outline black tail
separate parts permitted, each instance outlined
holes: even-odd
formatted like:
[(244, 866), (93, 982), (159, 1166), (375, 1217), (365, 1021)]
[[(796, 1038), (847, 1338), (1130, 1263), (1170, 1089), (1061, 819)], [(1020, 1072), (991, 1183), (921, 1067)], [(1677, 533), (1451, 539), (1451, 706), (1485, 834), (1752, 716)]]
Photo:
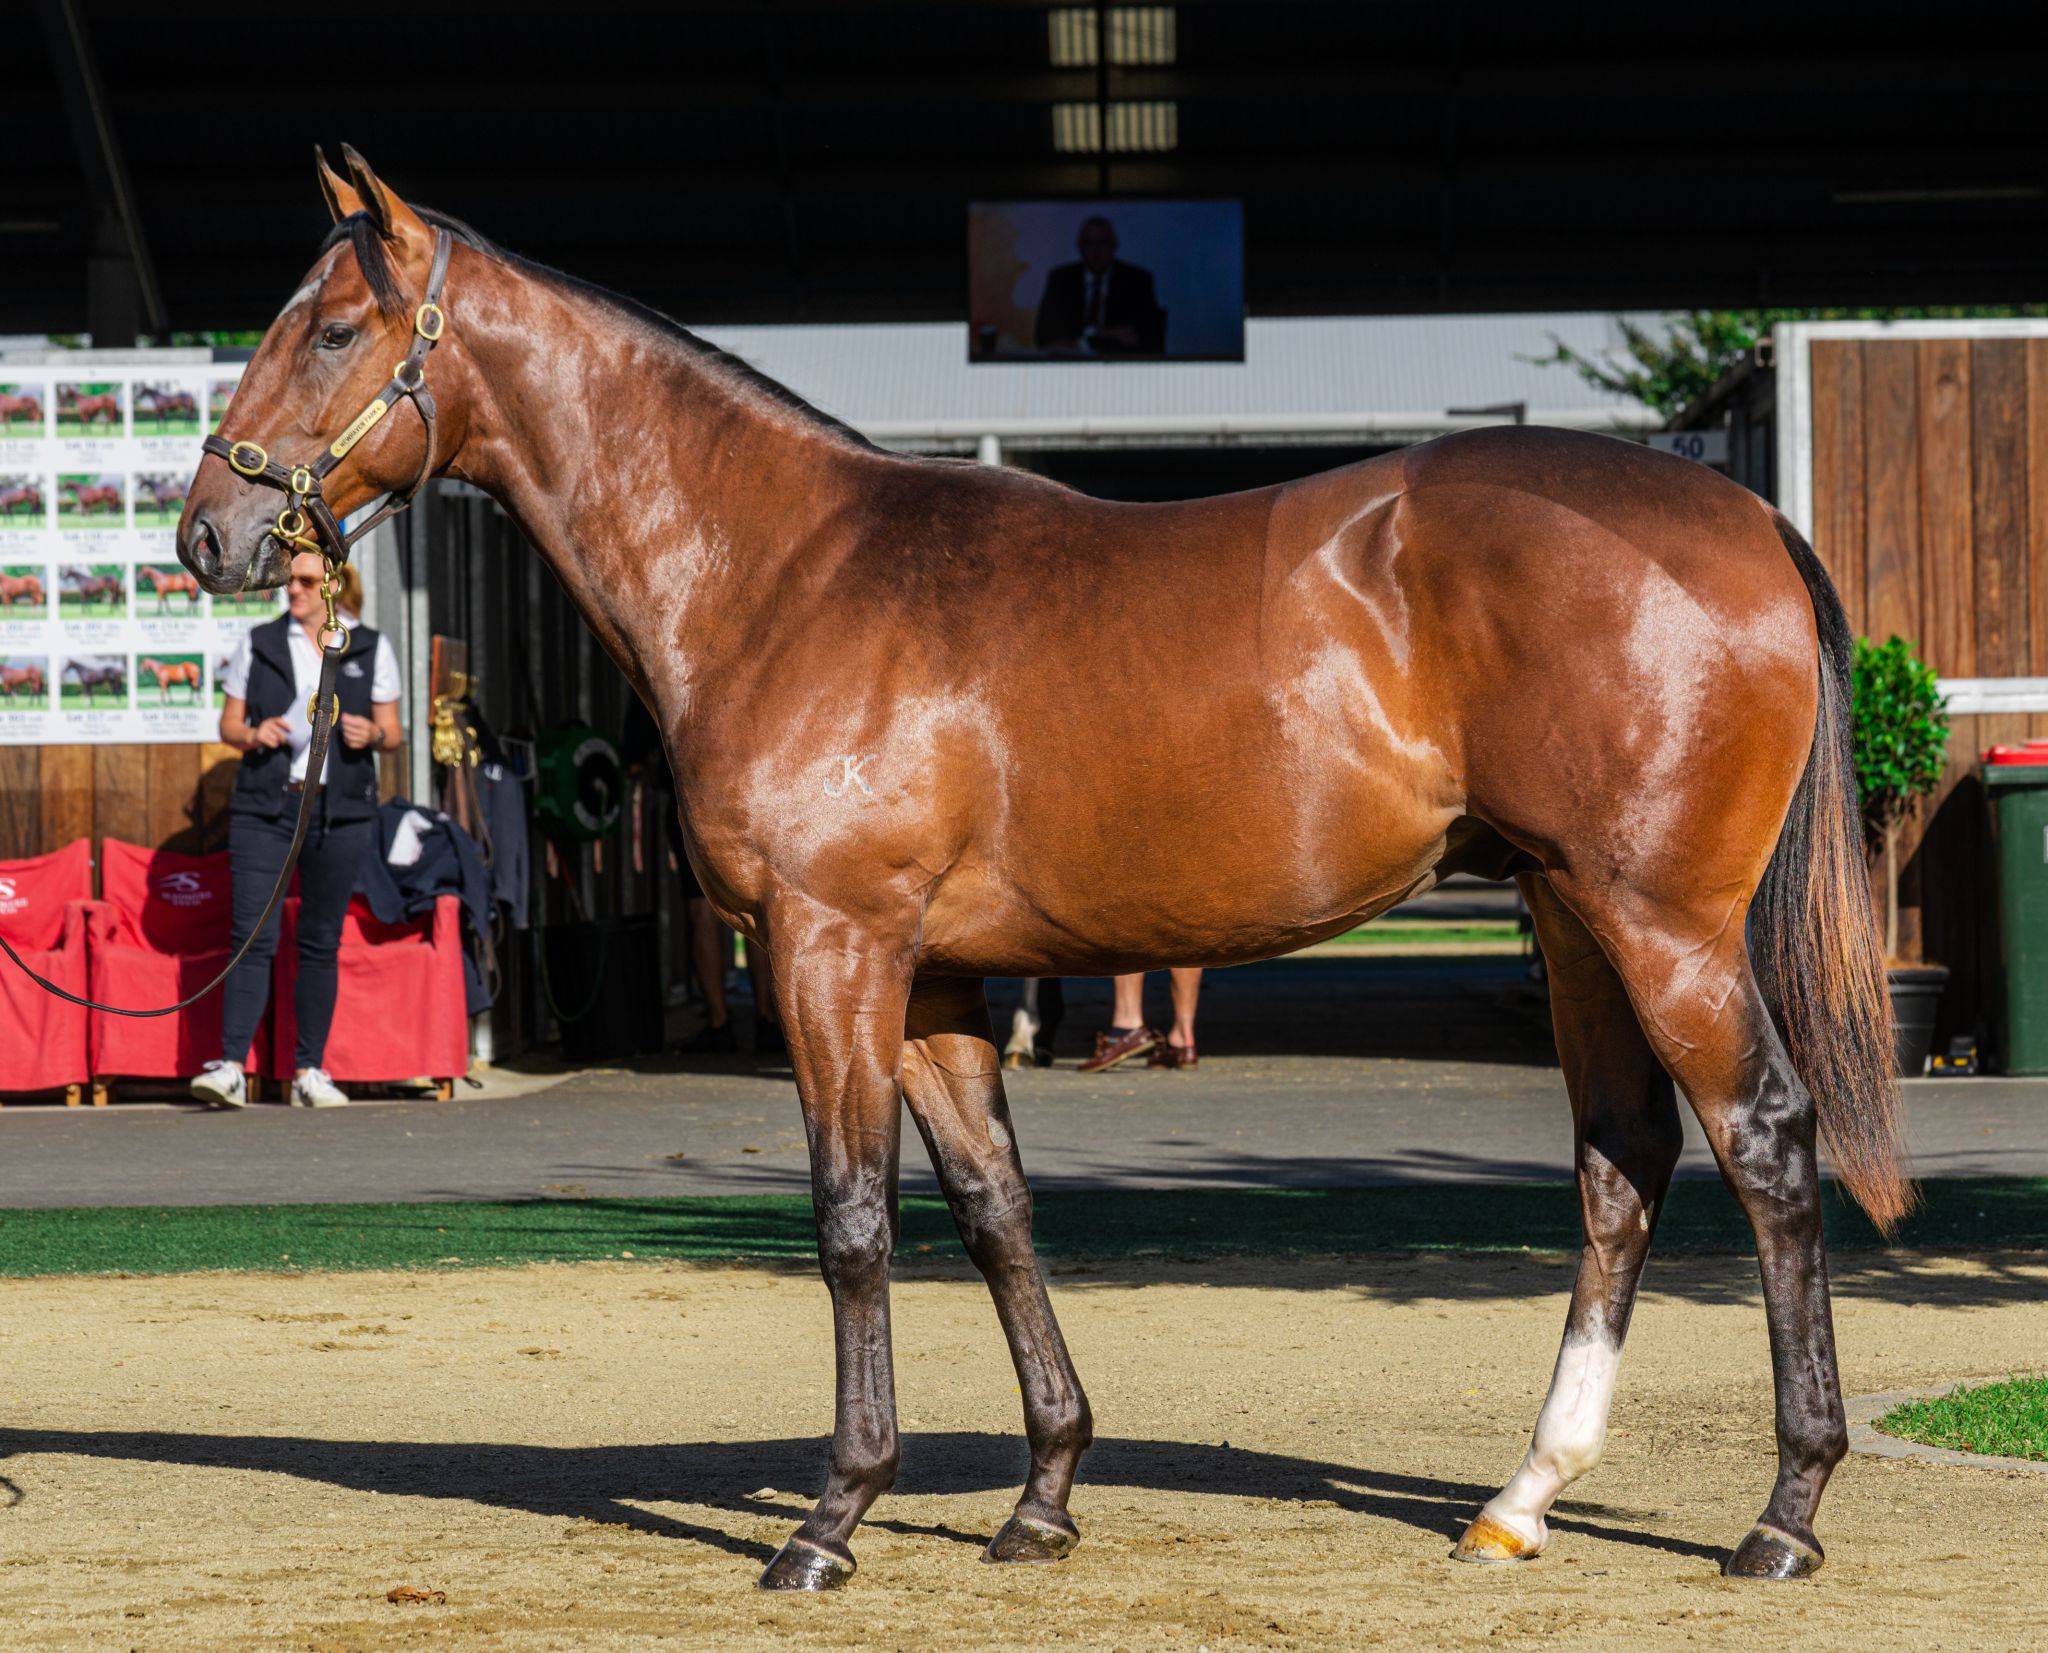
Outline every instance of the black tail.
[(1787, 1039), (1794, 1066), (1815, 1101), (1821, 1133), (1839, 1178), (1880, 1231), (1888, 1234), (1915, 1201), (1915, 1190), (1902, 1171), (1903, 1129), (1891, 1016), (1882, 951), (1865, 863), (1851, 744), (1851, 630), (1837, 592), (1808, 542), (1786, 518), (1773, 511), (1777, 532), (1810, 591), (1819, 641), (1819, 702), (1811, 754), (1751, 911), (1751, 949), (1758, 982)]

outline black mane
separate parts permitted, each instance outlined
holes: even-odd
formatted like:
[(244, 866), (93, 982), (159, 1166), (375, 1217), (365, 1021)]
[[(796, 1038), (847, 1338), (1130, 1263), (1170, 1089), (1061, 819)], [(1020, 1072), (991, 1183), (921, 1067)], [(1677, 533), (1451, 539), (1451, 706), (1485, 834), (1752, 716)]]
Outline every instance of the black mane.
[[(454, 240), (547, 282), (601, 302), (662, 335), (682, 343), (718, 376), (796, 412), (812, 423), (866, 448), (873, 446), (857, 430), (823, 411), (737, 356), (699, 337), (669, 316), (631, 298), (509, 252), (460, 219), (433, 209), (417, 207), (413, 209), (428, 226), (446, 230)], [(367, 214), (359, 211), (336, 222), (320, 248), (322, 254), (345, 241), (349, 243), (380, 310), (390, 315), (405, 315), (414, 301), (400, 290), (384, 240)]]

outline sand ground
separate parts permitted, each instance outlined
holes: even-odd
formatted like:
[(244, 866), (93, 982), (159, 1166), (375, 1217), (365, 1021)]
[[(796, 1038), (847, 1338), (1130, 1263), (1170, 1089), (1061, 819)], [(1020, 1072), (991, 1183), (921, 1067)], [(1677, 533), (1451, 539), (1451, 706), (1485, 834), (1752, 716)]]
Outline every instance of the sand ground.
[[(837, 1597), (764, 1597), (751, 1582), (820, 1480), (831, 1385), (828, 1300), (808, 1272), (625, 1263), (486, 1272), (0, 1281), (0, 1469), (14, 1490), (0, 1517), (0, 1644), (13, 1648), (1135, 1647), (1592, 1647), (2011, 1648), (2040, 1645), (2048, 1477), (1851, 1457), (1836, 1474), (1819, 1526), (1831, 1558), (1819, 1579), (1799, 1585), (1731, 1585), (1715, 1566), (1761, 1507), (1773, 1470), (1767, 1352), (1751, 1261), (1703, 1256), (1657, 1261), (1624, 1364), (1607, 1459), (1561, 1510), (1547, 1557), (1512, 1570), (1449, 1564), (1450, 1538), (1518, 1459), (1554, 1355), (1571, 1265), (1563, 1258), (1375, 1258), (1070, 1266), (1052, 1282), (1098, 1421), (1075, 1501), (1083, 1547), (1057, 1568), (988, 1568), (977, 1549), (1005, 1516), (1023, 1469), (1013, 1380), (980, 1285), (948, 1265), (905, 1268), (894, 1296), (905, 1473), (855, 1540), (861, 1574)], [(2048, 1344), (2048, 1258), (1837, 1258), (1838, 1328), (1850, 1391), (1897, 1389), (2037, 1367)], [(389, 1605), (399, 1585), (446, 1592), (445, 1604)]]

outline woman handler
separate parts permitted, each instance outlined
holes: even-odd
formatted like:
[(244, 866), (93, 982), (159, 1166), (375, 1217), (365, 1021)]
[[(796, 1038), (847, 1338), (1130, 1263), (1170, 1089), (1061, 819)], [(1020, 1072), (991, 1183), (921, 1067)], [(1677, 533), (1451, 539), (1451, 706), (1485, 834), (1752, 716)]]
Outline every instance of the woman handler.
[[(334, 1007), (337, 951), (343, 921), (360, 866), (372, 843), (379, 796), (377, 756), (404, 744), (398, 717), (401, 676), (389, 641), (344, 611), (350, 642), (336, 681), (341, 714), (329, 748), (323, 787), (299, 862), (298, 970), (295, 993), (297, 1045), (290, 1102), (303, 1107), (341, 1107), (347, 1100), (321, 1066)], [(323, 559), (307, 552), (293, 559), (288, 585), (289, 612), (246, 633), (225, 669), (220, 738), (243, 753), (230, 802), (230, 862), (233, 889), (232, 946), (238, 948), (255, 927), (286, 858), (302, 802), (312, 730), (308, 708), (320, 677)], [(223, 1049), (192, 1083), (193, 1095), (218, 1106), (242, 1108), (248, 1100), (242, 1060), (268, 1003), (279, 916), (275, 914), (223, 989)]]

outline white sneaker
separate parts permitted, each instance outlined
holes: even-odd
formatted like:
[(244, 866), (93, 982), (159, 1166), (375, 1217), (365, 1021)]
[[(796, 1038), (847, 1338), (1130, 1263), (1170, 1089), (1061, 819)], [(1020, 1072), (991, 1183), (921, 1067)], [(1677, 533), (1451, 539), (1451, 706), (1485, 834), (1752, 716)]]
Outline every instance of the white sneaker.
[(318, 1068), (306, 1068), (298, 1072), (291, 1087), (290, 1104), (295, 1107), (318, 1108), (344, 1107), (348, 1105), (348, 1098), (334, 1083), (326, 1071)]
[(190, 1082), (190, 1090), (195, 1098), (219, 1107), (239, 1109), (248, 1105), (248, 1094), (244, 1071), (240, 1063), (224, 1060), (212, 1060), (205, 1063), (202, 1073)]

